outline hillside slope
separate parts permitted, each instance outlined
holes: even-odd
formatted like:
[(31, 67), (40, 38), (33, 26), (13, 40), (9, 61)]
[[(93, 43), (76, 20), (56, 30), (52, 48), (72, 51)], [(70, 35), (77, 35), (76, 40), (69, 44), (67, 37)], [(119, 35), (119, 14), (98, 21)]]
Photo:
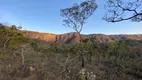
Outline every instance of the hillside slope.
[[(75, 32), (67, 33), (63, 34), (59, 34), (43, 33), (31, 31), (27, 31), (23, 30), (21, 32), (27, 37), (40, 40), (40, 41), (45, 42), (42, 44), (50, 43), (65, 44), (73, 44), (79, 42), (80, 39), (78, 34)], [(126, 40), (141, 41), (142, 39), (142, 34), (132, 34), (134, 35), (130, 34), (132, 35), (128, 34), (114, 35), (95, 34), (83, 35), (83, 34), (81, 35), (83, 39), (88, 38), (94, 38), (94, 40), (100, 43), (108, 43), (114, 41), (122, 40)], [(8, 28), (8, 26), (5, 26), (1, 24), (0, 25), (6, 27), (4, 28)]]

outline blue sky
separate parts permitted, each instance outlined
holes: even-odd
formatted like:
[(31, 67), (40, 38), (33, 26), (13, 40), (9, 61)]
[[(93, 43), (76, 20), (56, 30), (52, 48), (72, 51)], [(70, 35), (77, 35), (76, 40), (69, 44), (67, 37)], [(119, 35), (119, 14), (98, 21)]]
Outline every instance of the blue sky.
[[(13, 24), (17, 25), (17, 26), (21, 24), (23, 28), (23, 29), (41, 32), (52, 33), (60, 34), (65, 33), (72, 32), (75, 31), (71, 29), (63, 26), (63, 21), (62, 23), (63, 18), (60, 15), (60, 9), (71, 7), (73, 3), (78, 3), (84, 0), (0, 0), (0, 22), (5, 23)], [(106, 34), (142, 34), (142, 22), (135, 22), (127, 21), (116, 23), (109, 23), (105, 21), (102, 20), (103, 15), (104, 17), (105, 12), (104, 8), (104, 4), (106, 0), (96, 0), (98, 7), (95, 13), (88, 19), (87, 24), (85, 24), (82, 32), (80, 33), (87, 34), (95, 34), (99, 33)]]

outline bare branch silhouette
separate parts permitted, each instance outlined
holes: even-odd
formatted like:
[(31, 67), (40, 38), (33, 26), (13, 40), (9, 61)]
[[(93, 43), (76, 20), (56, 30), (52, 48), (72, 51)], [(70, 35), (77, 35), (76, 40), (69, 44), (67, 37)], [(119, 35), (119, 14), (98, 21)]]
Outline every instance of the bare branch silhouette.
[(138, 22), (142, 21), (142, 1), (140, 0), (108, 0), (106, 5), (105, 6), (105, 7), (107, 11), (107, 12), (103, 18), (105, 20), (108, 22), (118, 22), (122, 21), (129, 20), (136, 22)]

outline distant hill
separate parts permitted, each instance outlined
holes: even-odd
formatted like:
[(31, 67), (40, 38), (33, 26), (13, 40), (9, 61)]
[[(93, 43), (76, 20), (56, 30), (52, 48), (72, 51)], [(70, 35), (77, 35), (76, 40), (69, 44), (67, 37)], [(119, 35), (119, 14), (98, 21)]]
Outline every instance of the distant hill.
[[(67, 33), (63, 34), (59, 34), (43, 33), (31, 31), (27, 31), (23, 30), (21, 32), (26, 36), (30, 38), (37, 39), (43, 42), (45, 43), (43, 44), (50, 43), (65, 44), (75, 44), (75, 43), (79, 42), (80, 39), (78, 34), (75, 32)], [(83, 35), (83, 34), (81, 35), (83, 39), (90, 38), (94, 38), (94, 40), (100, 43), (108, 43), (114, 41), (123, 40), (140, 41), (142, 40), (142, 34), (136, 34), (132, 35), (131, 33), (131, 35), (129, 34), (113, 35), (96, 34)], [(8, 28), (8, 26), (5, 26), (1, 24), (0, 25), (6, 27), (4, 28)]]
[(112, 41), (125, 40), (138, 40), (136, 41), (141, 40), (142, 40), (142, 34), (125, 34), (115, 35), (111, 35), (97, 34), (91, 34), (89, 35), (83, 35), (84, 38), (87, 38), (92, 37), (96, 39), (96, 41), (100, 42), (101, 43), (108, 43)]
[[(29, 37), (31, 38), (38, 39), (44, 41), (48, 43), (52, 43), (67, 44), (71, 44), (69, 43), (73, 44), (79, 42), (80, 39), (78, 34), (75, 32), (68, 33), (62, 34), (56, 34), (44, 33), (36, 32), (28, 31), (24, 31), (24, 34)], [(124, 40), (142, 40), (142, 34), (133, 34), (135, 35), (130, 34), (132, 35), (128, 34), (116, 35), (112, 35), (96, 34), (92, 34), (88, 35), (81, 35), (83, 39), (90, 38), (94, 38), (97, 42), (102, 43), (108, 43), (113, 41)]]

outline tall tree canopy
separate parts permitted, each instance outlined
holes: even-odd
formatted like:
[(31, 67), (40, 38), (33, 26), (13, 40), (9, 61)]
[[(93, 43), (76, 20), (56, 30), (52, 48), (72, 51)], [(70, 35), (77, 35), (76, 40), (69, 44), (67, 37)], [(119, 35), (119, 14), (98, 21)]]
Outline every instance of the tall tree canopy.
[(105, 7), (107, 11), (107, 12), (103, 19), (109, 22), (118, 22), (126, 20), (130, 20), (135, 22), (139, 22), (142, 21), (142, 0), (108, 0), (105, 6)]
[(82, 30), (84, 24), (91, 15), (93, 14), (97, 7), (97, 5), (95, 1), (96, 0), (87, 0), (79, 4), (76, 3), (70, 8), (61, 9), (61, 16), (65, 18), (63, 21), (65, 23), (64, 26), (72, 28), (77, 32), (80, 34), (80, 33)]

